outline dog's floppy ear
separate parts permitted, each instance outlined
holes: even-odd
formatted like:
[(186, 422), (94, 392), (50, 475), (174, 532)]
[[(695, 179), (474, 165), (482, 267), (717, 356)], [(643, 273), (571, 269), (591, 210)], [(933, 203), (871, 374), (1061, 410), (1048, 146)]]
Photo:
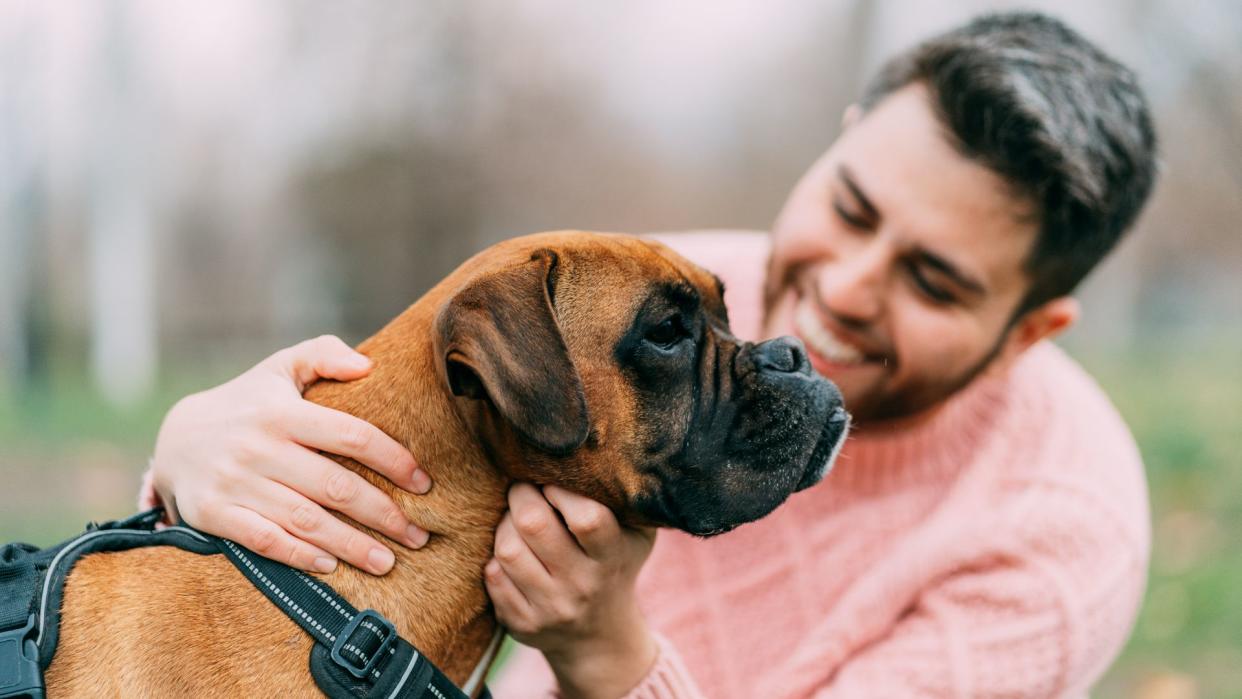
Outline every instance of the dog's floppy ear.
[(441, 310), (436, 320), (436, 356), (452, 394), (478, 400), (488, 400), (524, 440), (544, 451), (558, 455), (569, 454), (584, 442), (589, 432), (589, 420), (582, 381), (572, 361), (555, 316), (553, 294), (558, 258), (554, 251), (543, 249), (534, 252), (527, 262), (484, 275), (465, 285)]

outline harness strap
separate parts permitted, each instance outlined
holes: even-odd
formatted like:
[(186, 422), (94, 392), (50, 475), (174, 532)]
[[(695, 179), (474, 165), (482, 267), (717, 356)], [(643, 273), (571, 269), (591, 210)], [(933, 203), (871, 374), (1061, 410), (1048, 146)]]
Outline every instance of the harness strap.
[[(230, 562), (279, 609), (302, 628), (315, 642), (310, 655), (310, 671), (320, 689), (331, 698), (464, 699), (470, 698), (413, 646), (399, 635), (390, 621), (374, 610), (358, 610), (326, 583), (290, 567), (260, 556), (227, 539), (209, 537)], [(484, 687), (481, 699), (490, 695)]]
[[(44, 699), (43, 672), (51, 662), (56, 650), (64, 583), (77, 560), (91, 553), (166, 545), (204, 555), (224, 554), (261, 592), (314, 639), (308, 668), (320, 689), (332, 699), (469, 699), (442, 672), (397, 633), (391, 622), (373, 610), (359, 611), (325, 583), (257, 555), (232, 542), (178, 525), (155, 530), (163, 511), (157, 508), (119, 521), (88, 525), (87, 532), (56, 546), (41, 550), (25, 543), (0, 546), (0, 698)], [(491, 699), (486, 686), (478, 699)]]
[(44, 699), (44, 687), (41, 668), (38, 663), (38, 648), (32, 637), (36, 619), (31, 615), (24, 626), (0, 631), (0, 697), (19, 697), (25, 699)]
[(15, 543), (0, 547), (0, 698), (42, 699), (44, 695), (43, 672), (51, 662), (56, 650), (64, 583), (76, 562), (87, 554), (160, 545), (170, 545), (200, 554), (216, 554), (215, 550), (201, 533), (185, 527), (169, 527), (156, 531), (154, 527), (161, 514), (159, 510), (151, 510), (123, 520), (89, 525), (85, 533), (53, 547), (42, 549), (26, 544)]

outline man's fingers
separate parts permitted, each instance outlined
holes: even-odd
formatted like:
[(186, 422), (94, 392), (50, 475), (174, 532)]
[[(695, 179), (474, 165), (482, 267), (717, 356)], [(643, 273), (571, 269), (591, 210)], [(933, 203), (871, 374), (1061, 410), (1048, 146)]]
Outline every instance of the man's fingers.
[(532, 605), (504, 570), (503, 566), (494, 558), (484, 567), (484, 581), (488, 594), (494, 605), (498, 620), (511, 631), (520, 634), (534, 632), (530, 622), (534, 615)]
[(342, 380), (351, 380), (366, 375), (371, 367), (370, 360), (350, 347), (336, 336), (324, 335), (303, 342), (276, 353), (272, 358), (294, 381), (299, 393), (320, 377)]
[(292, 439), (310, 448), (352, 458), (387, 478), (399, 487), (420, 494), (426, 493), (431, 487), (430, 477), (418, 465), (408, 450), (382, 431), (364, 420), (343, 412), (308, 402), (303, 402), (289, 408), (288, 430)]
[(278, 483), (264, 480), (244, 498), (244, 505), (278, 525), (288, 534), (301, 541), (319, 548), (365, 571), (379, 575), (387, 573), (395, 562), (393, 553), (373, 538), (355, 529), (296, 492)]
[(545, 568), (555, 575), (563, 570), (573, 568), (584, 554), (553, 508), (536, 487), (527, 483), (516, 483), (508, 493), (509, 514), (514, 528)]
[(616, 542), (621, 533), (621, 528), (612, 512), (605, 506), (598, 502), (558, 487), (549, 485), (543, 487), (543, 495), (560, 514), (569, 530), (587, 555), (596, 560), (602, 560), (615, 548)]
[(413, 548), (419, 548), (428, 541), (428, 532), (411, 523), (388, 495), (357, 474), (326, 457), (295, 445), (283, 445), (278, 458), (290, 467), (271, 472), (270, 477), (301, 495), (329, 509), (339, 512), (364, 525), (381, 532), (390, 538)]
[(337, 562), (335, 558), (325, 551), (298, 539), (287, 532), (280, 526), (258, 513), (243, 507), (232, 506), (219, 513), (210, 526), (203, 524), (204, 530), (221, 535), (226, 535), (232, 540), (262, 556), (308, 572), (327, 573), (335, 569)]
[(528, 598), (539, 590), (548, 588), (551, 583), (551, 577), (547, 569), (518, 533), (510, 513), (506, 513), (496, 531), (494, 547), (494, 557)]

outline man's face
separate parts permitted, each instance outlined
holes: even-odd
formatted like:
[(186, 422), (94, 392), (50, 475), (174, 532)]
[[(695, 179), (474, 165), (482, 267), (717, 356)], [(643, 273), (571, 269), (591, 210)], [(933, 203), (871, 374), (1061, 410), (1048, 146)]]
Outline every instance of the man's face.
[(915, 85), (896, 91), (851, 125), (794, 188), (774, 227), (767, 327), (769, 334), (793, 334), (804, 340), (815, 368), (839, 385), (849, 410), (860, 420), (880, 420), (912, 414), (932, 405), (956, 391), (1016, 344), (1008, 323), (1030, 282), (1021, 268), (1038, 232), (1025, 204), (1008, 191), (1000, 177), (954, 150), (934, 115), (925, 88)]

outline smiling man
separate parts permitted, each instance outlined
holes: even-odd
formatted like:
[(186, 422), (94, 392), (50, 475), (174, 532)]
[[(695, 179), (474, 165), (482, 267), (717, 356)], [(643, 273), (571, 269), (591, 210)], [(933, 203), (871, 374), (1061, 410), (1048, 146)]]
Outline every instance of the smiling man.
[[(1142, 596), (1150, 541), (1145, 479), (1132, 437), (1100, 389), (1048, 340), (1076, 322), (1079, 307), (1069, 294), (1133, 223), (1154, 184), (1155, 138), (1145, 101), (1132, 74), (1064, 25), (1037, 14), (985, 16), (891, 60), (845, 116), (842, 133), (795, 187), (770, 234), (721, 232), (663, 236), (665, 242), (723, 277), (733, 330), (745, 340), (792, 333), (803, 340), (813, 365), (839, 384), (856, 426), (831, 475), (759, 521), (711, 539), (625, 528), (605, 506), (559, 488), (514, 485), (484, 577), (498, 616), (525, 648), (514, 654), (496, 696), (661, 699), (756, 697), (1082, 697), (1124, 645)], [(365, 422), (302, 402), (299, 392), (319, 376), (348, 381), (366, 374), (368, 363), (330, 338), (283, 350), (232, 382), (178, 403), (162, 425), (143, 501), (166, 503), (170, 515), (292, 565), (325, 572), (342, 559), (379, 575), (393, 567), (393, 552), (320, 508), (334, 509), (414, 548), (429, 540), (384, 494), (316, 452), (347, 455), (421, 494), (432, 484), (405, 449)]]
[[(880, 420), (921, 412), (963, 387), (984, 369), (1004, 367), (1035, 341), (1056, 334), (1074, 322), (1078, 307), (1066, 289), (1034, 288), (1030, 268), (1045, 261), (1033, 259), (1040, 228), (1035, 193), (1022, 194), (1018, 188), (1034, 189), (1042, 184), (1010, 182), (987, 166), (982, 149), (993, 145), (949, 141), (956, 128), (969, 129), (974, 112), (941, 116), (928, 85), (916, 81), (881, 95), (865, 116), (858, 106), (846, 114), (845, 134), (807, 173), (794, 191), (774, 228), (775, 248), (770, 267), (768, 333), (794, 332), (807, 343), (817, 368), (843, 386), (856, 418)], [(947, 135), (941, 121), (948, 118), (968, 123), (954, 123)], [(1007, 135), (981, 133), (977, 138), (993, 139)], [(1046, 173), (1030, 172), (1031, 179), (1048, 177)], [(1083, 240), (1100, 246), (1106, 241)]]
[(1079, 310), (1070, 293), (1133, 223), (1154, 184), (1155, 138), (1145, 101), (1132, 74), (1064, 25), (1038, 14), (986, 16), (891, 59), (844, 118), (842, 134), (796, 185), (770, 233), (672, 234), (661, 239), (724, 278), (734, 330), (750, 340), (789, 333), (801, 338), (815, 367), (839, 385), (857, 426), (833, 474), (762, 521), (706, 541), (664, 531), (652, 551), (648, 533), (625, 530), (592, 505), (516, 486), (486, 576), (498, 613), (516, 638), (543, 652), (520, 650), (498, 688), (498, 697), (631, 697), (1084, 696), (1119, 651), (1131, 628), (1144, 588), (1149, 541), (1146, 483), (1132, 437), (1098, 387), (1048, 340), (1075, 323)]

